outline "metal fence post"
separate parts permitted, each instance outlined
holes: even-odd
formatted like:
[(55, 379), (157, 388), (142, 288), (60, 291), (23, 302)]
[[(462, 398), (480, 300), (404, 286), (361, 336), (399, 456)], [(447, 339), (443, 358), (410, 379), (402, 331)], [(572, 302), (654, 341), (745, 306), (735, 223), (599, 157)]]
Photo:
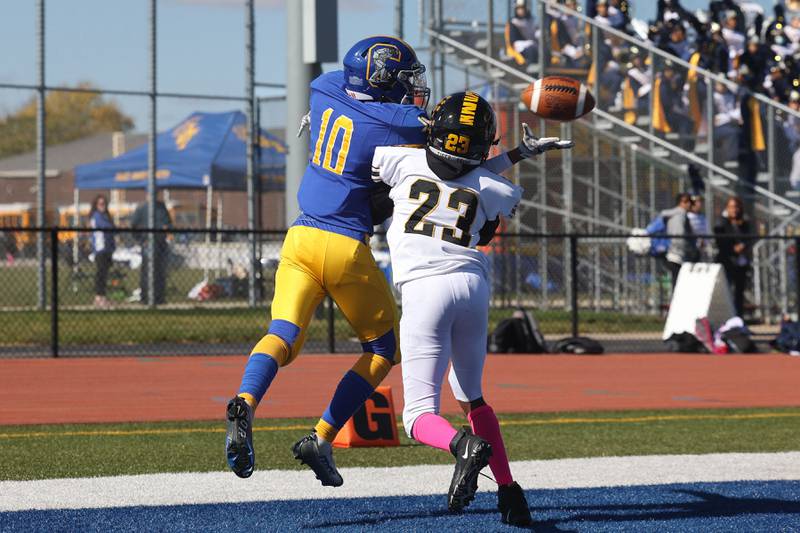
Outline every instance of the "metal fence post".
[(328, 349), (329, 353), (336, 353), (335, 336), (335, 316), (334, 301), (329, 295), (327, 298), (328, 306)]
[[(549, 241), (546, 237), (542, 242), (539, 252), (539, 268), (541, 301), (540, 305), (544, 309), (548, 308), (549, 299), (548, 288), (548, 251)], [(538, 68), (538, 78), (543, 78), (546, 72), (545, 51), (546, 39), (545, 41), (546, 11), (545, 4), (542, 0), (538, 0), (538, 16), (540, 27), (539, 37)], [(547, 201), (546, 154), (542, 154), (538, 161), (540, 178), (539, 187), (539, 201), (542, 206), (547, 206)], [(539, 209), (539, 233), (547, 233), (547, 212), (543, 209)], [(539, 137), (547, 136), (545, 119), (539, 119)]]
[[(706, 101), (707, 113), (706, 112), (707, 130), (706, 134), (707, 140), (707, 160), (710, 166), (714, 166), (715, 155), (714, 118), (715, 114), (714, 101), (715, 81), (706, 79), (706, 86), (707, 97)], [(713, 171), (709, 170), (708, 175), (708, 181), (706, 185), (705, 198), (705, 212), (707, 220), (713, 223), (715, 212), (713, 188), (712, 183), (714, 179), (714, 175)]]
[[(36, 161), (37, 165), (36, 196), (37, 200), (36, 223), (40, 228), (45, 226), (46, 210), (46, 130), (45, 52), (45, 0), (37, 0), (37, 59), (38, 81), (36, 104)], [(37, 235), (36, 247), (37, 251), (37, 264), (38, 302), (39, 309), (44, 310), (46, 305), (45, 240), (46, 234), (40, 231)]]
[(259, 287), (261, 265), (259, 259), (259, 243), (255, 232), (260, 228), (260, 221), (257, 216), (258, 207), (260, 203), (257, 182), (260, 178), (260, 172), (256, 165), (256, 148), (260, 135), (260, 131), (256, 131), (255, 108), (255, 65), (254, 61), (255, 31), (254, 0), (247, 0), (246, 5), (245, 30), (245, 93), (246, 98), (245, 111), (247, 123), (246, 164), (247, 196), (247, 219), (249, 248), (248, 291), (248, 303), (253, 308), (261, 298)]
[[(488, 0), (487, 5), (488, 16), (487, 17), (487, 31), (486, 35), (487, 41), (487, 55), (490, 57), (494, 57), (494, 45), (493, 41), (494, 37), (494, 0)], [(441, 32), (441, 26), (437, 29)], [(441, 19), (439, 22), (441, 23)]]
[[(538, 75), (540, 79), (545, 77), (545, 67), (546, 69), (545, 54), (546, 41), (545, 30), (547, 25), (546, 22), (546, 8), (544, 0), (538, 0), (538, 11), (540, 28), (538, 42), (539, 46), (538, 57)], [(544, 122), (542, 119), (542, 125)]]
[(396, 37), (403, 39), (404, 6), (404, 0), (395, 0), (394, 13), (394, 32)]
[[(442, 98), (447, 94), (445, 86), (445, 69), (446, 65), (445, 58), (446, 53), (445, 48), (440, 42), (436, 49), (439, 55), (437, 63), (438, 75), (435, 81), (436, 86), (439, 93), (439, 98), (437, 101)], [(444, 0), (436, 0), (436, 13), (435, 17), (436, 23), (436, 30), (439, 34), (443, 33), (443, 4)]]
[[(57, 358), (59, 354), (58, 310), (58, 228), (51, 228), (50, 233), (51, 277), (51, 292), (50, 296), (51, 316), (51, 354), (53, 358)], [(42, 237), (44, 237), (44, 232), (39, 232)]]
[(141, 268), (146, 268), (147, 276), (147, 299), (144, 303), (153, 308), (157, 302), (155, 292), (155, 276), (156, 236), (154, 232), (156, 217), (155, 212), (156, 206), (157, 146), (156, 142), (157, 134), (157, 5), (156, 0), (151, 0), (149, 14), (149, 34), (150, 56), (149, 60), (150, 76), (148, 150), (148, 178), (147, 183), (148, 207), (147, 226), (150, 230), (147, 241), (147, 253), (142, 253), (143, 257), (147, 254), (148, 260), (142, 263)]
[(570, 261), (571, 281), (570, 279), (571, 289), (571, 301), (570, 305), (571, 309), (571, 329), (573, 338), (579, 335), (578, 293), (578, 275), (577, 277), (578, 265), (577, 249), (578, 237), (572, 233), (569, 237)]

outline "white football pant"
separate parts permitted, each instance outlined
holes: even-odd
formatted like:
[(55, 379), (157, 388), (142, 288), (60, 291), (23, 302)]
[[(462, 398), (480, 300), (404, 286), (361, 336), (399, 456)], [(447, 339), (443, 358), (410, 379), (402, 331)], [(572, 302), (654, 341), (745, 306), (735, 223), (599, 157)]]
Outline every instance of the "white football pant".
[(450, 386), (456, 399), (465, 403), (482, 397), (481, 381), (486, 352), (488, 322), (489, 286), (483, 275), (469, 272), (455, 272), (412, 280), (402, 284), (402, 316), (400, 324), (400, 335), (404, 392), (403, 423), (410, 438), (414, 421), (424, 413), (439, 413), (441, 387), (448, 364), (452, 361), (449, 377)]

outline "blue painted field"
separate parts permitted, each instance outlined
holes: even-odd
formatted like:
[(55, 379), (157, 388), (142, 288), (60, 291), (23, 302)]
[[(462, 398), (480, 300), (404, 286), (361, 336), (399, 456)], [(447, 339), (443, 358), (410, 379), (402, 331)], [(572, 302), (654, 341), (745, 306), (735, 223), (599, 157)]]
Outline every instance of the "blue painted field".
[[(193, 505), (12, 512), (0, 513), (0, 531), (256, 531), (292, 531), (300, 529), (434, 531), (490, 531), (508, 529), (500, 524), (493, 494), (479, 493), (476, 500), (464, 515), (450, 515), (444, 509), (444, 496), (394, 497)], [(544, 532), (569, 531), (719, 531), (744, 532), (763, 531), (800, 532), (800, 481), (739, 482), (674, 484), (666, 485), (579, 489), (537, 490), (526, 491), (536, 521), (532, 530)]]

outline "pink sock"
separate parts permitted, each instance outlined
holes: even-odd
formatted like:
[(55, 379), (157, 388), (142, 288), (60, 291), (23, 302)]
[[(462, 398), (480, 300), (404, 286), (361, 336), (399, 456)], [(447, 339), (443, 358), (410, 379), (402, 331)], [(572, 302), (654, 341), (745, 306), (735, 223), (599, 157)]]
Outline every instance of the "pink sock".
[(489, 405), (484, 405), (469, 412), (468, 418), (474, 434), (486, 440), (492, 446), (492, 453), (489, 463), (490, 468), (498, 484), (503, 485), (509, 484), (513, 482), (509, 464), (500, 430), (499, 423), (492, 409)]
[(450, 443), (457, 432), (447, 420), (437, 414), (431, 413), (424, 413), (417, 418), (414, 423), (412, 429), (413, 437), (418, 441), (424, 444), (450, 452)]

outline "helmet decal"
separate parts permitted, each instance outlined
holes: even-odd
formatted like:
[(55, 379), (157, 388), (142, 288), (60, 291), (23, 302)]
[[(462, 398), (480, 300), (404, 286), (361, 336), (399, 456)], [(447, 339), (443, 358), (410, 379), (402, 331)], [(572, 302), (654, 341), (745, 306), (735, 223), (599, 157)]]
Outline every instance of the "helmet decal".
[(413, 104), (424, 108), (430, 93), (425, 76), (425, 66), (419, 63), (413, 49), (400, 39), (388, 36), (373, 36), (361, 40), (354, 44), (342, 59), (345, 89), (351, 96), (358, 99), (403, 104)]
[(473, 92), (466, 92), (466, 93), (463, 99), (459, 121), (462, 125), (474, 126), (475, 114), (479, 98), (477, 94)]
[(386, 66), (388, 60), (401, 61), (402, 55), (398, 47), (394, 45), (385, 43), (377, 43), (369, 48), (367, 52), (367, 67), (366, 74), (370, 85), (376, 87), (382, 84), (392, 82), (393, 78)]

